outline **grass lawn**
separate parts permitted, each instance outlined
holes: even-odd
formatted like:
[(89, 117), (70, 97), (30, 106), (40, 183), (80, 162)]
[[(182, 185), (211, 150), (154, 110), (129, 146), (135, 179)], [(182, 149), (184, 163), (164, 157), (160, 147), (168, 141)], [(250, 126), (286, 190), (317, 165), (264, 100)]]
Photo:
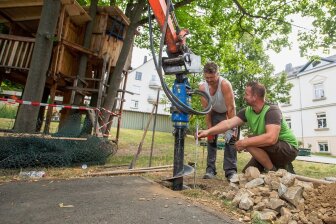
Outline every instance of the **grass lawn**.
[(12, 129), (14, 125), (15, 120), (14, 119), (0, 118), (0, 129)]
[[(114, 156), (108, 159), (108, 163), (122, 165), (129, 164), (137, 150), (143, 131), (139, 130), (121, 129), (119, 143), (120, 141), (118, 153)], [(155, 132), (155, 139), (153, 153), (152, 165), (155, 166), (173, 164), (174, 146), (174, 136), (170, 133)], [(336, 170), (336, 165), (314, 163), (301, 161), (294, 161), (293, 163), (296, 173), (300, 175), (316, 178), (321, 178), (335, 176)], [(202, 146), (196, 146), (193, 136), (187, 136), (185, 140), (184, 158), (185, 164), (189, 162), (194, 162), (196, 157), (196, 151), (197, 153), (198, 175), (201, 176), (205, 173), (207, 149)], [(142, 151), (136, 165), (138, 167), (144, 167), (148, 166), (149, 160), (151, 141), (152, 132), (148, 131), (145, 140)], [(238, 171), (240, 172), (250, 158), (249, 153), (238, 153)], [(224, 153), (223, 150), (218, 150), (217, 159), (216, 163), (219, 177), (223, 177), (222, 165)], [(115, 128), (110, 132), (115, 134)], [(204, 157), (203, 154), (203, 149), (204, 151)]]
[[(119, 149), (117, 154), (108, 158), (107, 163), (109, 165), (129, 165), (133, 158), (133, 157), (137, 150), (143, 134), (143, 130), (120, 129)], [(153, 150), (152, 166), (169, 165), (173, 164), (174, 150), (174, 137), (172, 133), (156, 132)], [(197, 175), (201, 176), (205, 173), (207, 151), (206, 147), (200, 146), (196, 146), (195, 141), (193, 136), (188, 135), (185, 139), (184, 157), (185, 165), (189, 162), (195, 162), (197, 156)], [(317, 178), (322, 178), (330, 176), (335, 176), (336, 170), (336, 165), (322, 164), (300, 161), (294, 161), (295, 170), (299, 176), (300, 175)], [(148, 131), (140, 154), (135, 167), (147, 167), (149, 164), (149, 159), (151, 143), (152, 132)], [(249, 153), (238, 153), (238, 171), (240, 172), (250, 158)], [(218, 177), (223, 177), (222, 167), (224, 151), (222, 150), (218, 150), (217, 161), (216, 166), (217, 164)], [(8, 129), (12, 127), (14, 123), (14, 121), (10, 119), (0, 119), (0, 128)], [(51, 128), (51, 132), (56, 132), (58, 123), (52, 121)], [(111, 139), (115, 138), (116, 128), (112, 128), (111, 132), (112, 134)]]
[[(9, 130), (13, 128), (14, 127), (15, 119), (1, 118), (0, 119), (0, 129), (9, 129)], [(51, 122), (50, 131), (50, 133), (54, 133), (57, 132), (58, 128), (58, 122)], [(43, 124), (42, 129), (43, 131), (44, 126)]]
[(332, 158), (336, 158), (336, 156), (334, 156), (328, 153), (324, 153), (318, 152), (316, 153), (312, 153), (312, 155), (319, 156), (327, 157)]

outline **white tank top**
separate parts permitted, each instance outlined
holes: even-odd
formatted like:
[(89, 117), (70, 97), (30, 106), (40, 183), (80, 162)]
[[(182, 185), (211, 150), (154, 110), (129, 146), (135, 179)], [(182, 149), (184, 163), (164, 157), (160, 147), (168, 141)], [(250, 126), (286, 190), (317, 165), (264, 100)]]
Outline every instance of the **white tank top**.
[(205, 84), (205, 91), (211, 96), (211, 100), (212, 110), (218, 113), (223, 113), (227, 112), (226, 104), (225, 99), (223, 96), (222, 90), (221, 88), (221, 84), (224, 79), (224, 78), (220, 76), (219, 79), (218, 87), (216, 91), (213, 96), (210, 94), (209, 87), (207, 82), (203, 83)]

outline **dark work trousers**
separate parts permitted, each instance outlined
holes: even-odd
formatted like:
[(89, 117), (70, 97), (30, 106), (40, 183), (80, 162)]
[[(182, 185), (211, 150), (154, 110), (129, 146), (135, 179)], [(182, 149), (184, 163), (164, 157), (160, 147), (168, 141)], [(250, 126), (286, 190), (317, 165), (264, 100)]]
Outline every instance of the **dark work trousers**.
[[(234, 146), (235, 141), (232, 139), (230, 142), (225, 144), (224, 154), (223, 169), (225, 172), (225, 176), (227, 177), (235, 173), (237, 173), (237, 152)], [(216, 175), (216, 167), (217, 143), (218, 135), (216, 135), (213, 141), (209, 142), (208, 140), (207, 148), (208, 152), (207, 159), (207, 165), (206, 172), (208, 173), (212, 173)], [(218, 113), (214, 111), (211, 111), (211, 118), (212, 126), (214, 126), (220, 122), (226, 119), (226, 113)]]

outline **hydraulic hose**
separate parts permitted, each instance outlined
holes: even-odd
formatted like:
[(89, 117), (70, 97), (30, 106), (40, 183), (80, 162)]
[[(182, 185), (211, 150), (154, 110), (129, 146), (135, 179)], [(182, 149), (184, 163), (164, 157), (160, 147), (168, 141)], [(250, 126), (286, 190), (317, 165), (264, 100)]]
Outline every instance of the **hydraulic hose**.
[(159, 61), (158, 62), (157, 59), (155, 55), (154, 45), (153, 43), (152, 24), (150, 11), (150, 7), (148, 7), (149, 29), (150, 39), (151, 51), (153, 56), (153, 60), (157, 71), (159, 76), (163, 91), (164, 91), (167, 97), (178, 110), (184, 113), (198, 115), (205, 115), (210, 112), (210, 111), (212, 107), (210, 101), (211, 103), (211, 98), (209, 94), (205, 92), (199, 90), (195, 90), (188, 92), (188, 94), (193, 95), (199, 95), (205, 97), (205, 98), (208, 103), (207, 107), (201, 111), (199, 111), (195, 110), (188, 105), (184, 103), (173, 94), (164, 81), (164, 78), (162, 72), (162, 53), (164, 44), (164, 40), (166, 33), (167, 26), (168, 22), (170, 5), (171, 4), (170, 0), (168, 0), (167, 3), (167, 8), (165, 21), (160, 41)]

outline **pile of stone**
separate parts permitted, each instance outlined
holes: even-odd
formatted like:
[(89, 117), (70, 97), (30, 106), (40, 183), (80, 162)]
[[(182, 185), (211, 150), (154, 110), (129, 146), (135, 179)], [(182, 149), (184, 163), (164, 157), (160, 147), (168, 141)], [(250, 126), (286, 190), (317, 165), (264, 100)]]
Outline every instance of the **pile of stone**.
[(274, 221), (277, 223), (288, 223), (292, 224), (299, 223), (327, 224), (336, 223), (336, 216), (335, 205), (328, 203), (323, 203), (320, 205), (314, 205), (314, 201), (318, 194), (320, 185), (315, 185), (311, 182), (306, 182), (298, 180), (295, 175), (289, 173), (285, 170), (281, 169), (275, 172), (269, 172), (266, 174), (261, 174), (257, 168), (253, 167), (249, 167), (244, 174), (237, 175), (232, 179), (228, 188), (223, 192), (213, 192), (221, 198), (232, 201), (233, 205), (238, 207), (243, 215), (242, 221), (250, 222), (252, 218), (254, 218), (265, 221)]

